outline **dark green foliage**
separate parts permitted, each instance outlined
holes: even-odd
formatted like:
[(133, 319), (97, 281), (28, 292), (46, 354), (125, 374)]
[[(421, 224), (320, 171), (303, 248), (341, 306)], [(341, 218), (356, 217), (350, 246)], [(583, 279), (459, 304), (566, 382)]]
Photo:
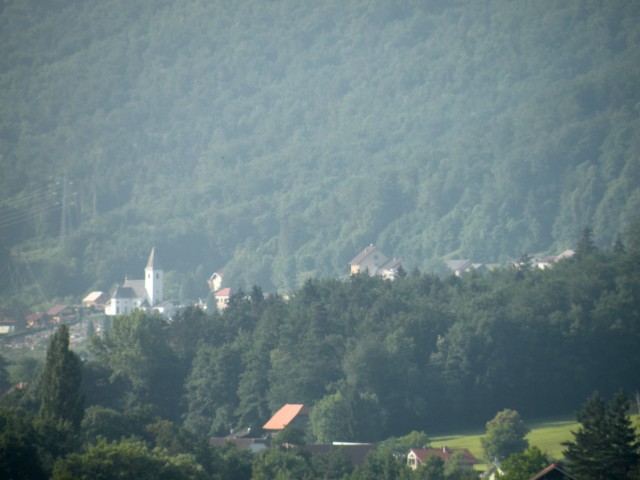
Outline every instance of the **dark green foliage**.
[(316, 454), (311, 458), (312, 466), (316, 474), (316, 478), (320, 480), (327, 480), (342, 479), (349, 475), (353, 470), (354, 468), (348, 455), (344, 449), (339, 448), (335, 448), (324, 454)]
[(151, 450), (142, 442), (135, 440), (124, 440), (118, 443), (111, 443), (101, 440), (97, 445), (89, 447), (85, 453), (74, 453), (56, 462), (52, 478), (61, 480), (71, 478), (99, 480), (123, 479), (176, 480), (203, 480), (208, 478), (202, 466), (196, 462), (194, 457), (190, 455), (172, 456), (160, 449), (156, 450)]
[(548, 466), (551, 463), (544, 453), (536, 446), (531, 446), (523, 452), (514, 453), (507, 458), (501, 465), (502, 469), (506, 474), (500, 478), (506, 480), (527, 480)]
[(158, 408), (158, 413), (164, 418), (173, 419), (178, 413), (178, 405), (181, 399), (183, 380), (186, 373), (185, 366), (179, 362), (176, 355), (169, 345), (166, 322), (159, 315), (147, 315), (139, 310), (129, 315), (114, 318), (108, 334), (101, 338), (93, 337), (92, 348), (100, 363), (111, 371), (109, 380), (119, 386), (124, 382), (123, 408), (151, 404)]
[(377, 398), (371, 394), (362, 394), (347, 388), (345, 394), (340, 390), (334, 394), (323, 397), (315, 405), (310, 416), (310, 430), (315, 442), (322, 444), (330, 444), (335, 441), (350, 442), (366, 440), (371, 441), (380, 440), (384, 431), (386, 422), (386, 415)]
[(487, 435), (481, 438), (482, 447), (485, 453), (485, 458), (495, 461), (500, 461), (515, 453), (525, 450), (528, 446), (528, 441), (524, 438), (529, 431), (522, 420), (518, 412), (510, 409), (506, 409), (497, 413), (495, 417), (486, 424), (487, 431)]
[[(418, 272), (392, 281), (360, 275), (347, 279), (309, 279), (286, 300), (278, 296), (265, 296), (259, 288), (235, 297), (224, 313), (187, 309), (172, 321), (139, 312), (114, 319), (109, 333), (93, 337), (93, 359), (82, 366), (82, 387), (88, 406), (78, 435), (71, 423), (45, 420), (44, 393), (42, 419), (29, 422), (37, 437), (37, 454), (44, 473), (49, 472), (57, 460), (56, 476), (80, 472), (109, 455), (145, 465), (160, 476), (166, 466), (182, 471), (181, 454), (202, 467), (203, 474), (215, 478), (250, 478), (253, 470), (250, 458), (231, 449), (213, 450), (207, 446), (207, 436), (251, 427), (253, 437), (281, 404), (302, 402), (313, 411), (305, 437), (290, 438), (288, 430), (276, 443), (289, 445), (255, 458), (256, 475), (285, 477), (293, 473), (317, 479), (319, 467), (294, 446), (313, 438), (323, 441), (352, 439), (367, 442), (393, 436), (366, 465), (351, 472), (351, 478), (424, 478), (426, 470), (412, 472), (393, 456), (429, 442), (425, 435), (406, 431), (477, 425), (508, 404), (528, 418), (567, 412), (596, 387), (609, 395), (619, 388), (637, 389), (637, 372), (640, 367), (640, 325), (638, 296), (640, 252), (632, 229), (625, 238), (626, 249), (609, 252), (603, 248), (576, 261), (564, 259), (548, 270), (503, 268), (486, 273), (441, 278)], [(501, 422), (488, 433), (491, 457), (505, 457), (513, 448), (524, 449), (524, 430), (503, 428)], [(470, 475), (457, 459), (432, 469), (450, 480)], [(606, 406), (618, 431), (623, 432), (625, 401)], [(56, 333), (49, 352), (69, 352), (62, 329)], [(32, 380), (36, 370), (26, 361), (19, 376)], [(7, 397), (7, 403), (30, 407), (22, 397)], [(48, 373), (42, 379), (52, 378), (54, 360), (47, 360)], [(18, 446), (27, 444), (14, 436), (8, 440)], [(139, 440), (135, 445), (122, 440), (131, 436)], [(342, 471), (343, 464), (336, 459), (335, 469)], [(68, 381), (78, 372), (71, 367)], [(100, 444), (100, 436), (114, 445)]]
[(221, 346), (217, 348), (203, 344), (198, 351), (194, 360), (191, 372), (185, 383), (187, 407), (187, 413), (184, 420), (186, 428), (201, 435), (227, 435), (235, 424), (235, 411), (238, 404), (238, 379), (241, 372), (241, 363), (239, 350), (232, 344)]
[(574, 440), (569, 442), (565, 442), (566, 449), (564, 455), (576, 476), (588, 480), (620, 480), (631, 478), (631, 474), (640, 468), (640, 443), (631, 420), (628, 416), (630, 405), (626, 395), (619, 390), (607, 405), (597, 393), (592, 394), (575, 417), (581, 424), (577, 431), (573, 432)]
[(40, 388), (41, 394), (40, 415), (42, 419), (48, 422), (68, 422), (75, 428), (79, 427), (83, 414), (84, 401), (80, 392), (81, 378), (81, 367), (79, 358), (75, 353), (69, 350), (69, 333), (67, 325), (61, 325), (52, 338), (47, 353), (46, 360)]
[(608, 245), (639, 211), (637, 151), (640, 143), (637, 23), (640, 17), (637, 1), (531, 3), (523, 6), (504, 0), (413, 3), (398, 5), (381, 0), (362, 3), (330, 0), (306, 10), (290, 0), (262, 2), (252, 8), (225, 2), (89, 2), (80, 9), (74, 1), (44, 8), (34, 0), (5, 5), (0, 11), (0, 106), (0, 246), (0, 297), (42, 301), (36, 287), (18, 289), (31, 267), (46, 295), (81, 294), (92, 285), (106, 291), (144, 257), (145, 241), (162, 246), (169, 270), (177, 270), (175, 291), (180, 300), (204, 295), (209, 271), (225, 266), (225, 282), (247, 289), (257, 282), (267, 291), (296, 289), (308, 278), (343, 275), (348, 260), (372, 240), (403, 260), (407, 269), (426, 268), (453, 254), (485, 262), (517, 257), (523, 252), (560, 252), (574, 243), (584, 225), (591, 225), (598, 244)]
[(456, 452), (445, 460), (443, 468), (445, 479), (450, 480), (475, 480), (478, 476), (471, 466), (464, 464), (464, 453), (461, 451)]
[(353, 480), (407, 480), (413, 478), (413, 473), (406, 465), (406, 461), (396, 456), (389, 452), (382, 453), (374, 452), (370, 452), (367, 456), (364, 465), (355, 469), (350, 478)]
[(306, 480), (310, 480), (316, 478), (311, 464), (310, 458), (299, 449), (292, 448), (288, 449), (274, 448), (270, 448), (258, 454), (253, 463), (253, 469), (252, 480), (283, 480), (291, 478)]
[(444, 461), (440, 458), (434, 455), (428, 457), (424, 463), (418, 468), (417, 473), (419, 479), (430, 480), (445, 480)]
[(0, 396), (8, 390), (11, 385), (11, 382), (9, 374), (7, 370), (7, 362), (4, 357), (0, 354)]
[(0, 408), (0, 471), (3, 477), (9, 479), (31, 479), (36, 480), (48, 478), (41, 457), (41, 452), (39, 448), (40, 440), (36, 431), (33, 426), (33, 419), (24, 410)]

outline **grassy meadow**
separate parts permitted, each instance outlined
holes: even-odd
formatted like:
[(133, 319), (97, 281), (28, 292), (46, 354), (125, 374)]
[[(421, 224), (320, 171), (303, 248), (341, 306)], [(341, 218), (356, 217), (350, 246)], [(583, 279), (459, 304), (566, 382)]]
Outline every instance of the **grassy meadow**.
[[(564, 448), (560, 443), (573, 439), (572, 431), (578, 430), (579, 424), (574, 420), (565, 420), (544, 421), (527, 424), (531, 431), (526, 437), (530, 445), (538, 447), (544, 452), (553, 460), (561, 460), (563, 456), (562, 452)], [(432, 447), (440, 447), (445, 446), (457, 448), (466, 448), (474, 454), (478, 459), (482, 459), (484, 455), (480, 441), (481, 437), (485, 435), (485, 430), (461, 434), (434, 436), (431, 440)], [(636, 426), (636, 430), (640, 433), (640, 415), (636, 414), (631, 417)]]

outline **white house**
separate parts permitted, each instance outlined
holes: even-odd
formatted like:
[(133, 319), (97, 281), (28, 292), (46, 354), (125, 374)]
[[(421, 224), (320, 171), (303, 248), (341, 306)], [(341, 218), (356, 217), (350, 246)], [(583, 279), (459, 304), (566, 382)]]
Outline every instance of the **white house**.
[(391, 259), (383, 252), (372, 244), (366, 247), (355, 257), (349, 262), (350, 274), (355, 275), (362, 273), (366, 273), (372, 276), (379, 275), (387, 279), (393, 280), (397, 274), (400, 264), (400, 260), (396, 259)]
[(105, 314), (110, 316), (130, 313), (135, 310), (156, 311), (160, 313), (167, 314), (170, 306), (164, 302), (163, 295), (163, 272), (155, 255), (155, 246), (151, 250), (145, 270), (144, 280), (130, 280), (126, 278), (122, 286), (117, 286), (111, 298), (107, 303), (105, 309)]

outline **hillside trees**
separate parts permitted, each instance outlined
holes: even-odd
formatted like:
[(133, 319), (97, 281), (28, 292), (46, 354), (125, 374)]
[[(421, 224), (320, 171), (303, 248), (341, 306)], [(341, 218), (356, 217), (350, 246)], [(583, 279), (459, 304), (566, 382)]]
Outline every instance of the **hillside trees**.
[(108, 333), (103, 337), (94, 337), (92, 347), (99, 361), (110, 369), (110, 380), (115, 386), (122, 385), (125, 391), (120, 392), (124, 407), (139, 406), (148, 403), (155, 405), (163, 418), (171, 419), (180, 412), (178, 407), (182, 391), (182, 385), (185, 372), (175, 353), (170, 346), (166, 331), (166, 322), (158, 315), (147, 315), (139, 310), (131, 314), (115, 318)]
[[(490, 423), (485, 442), (488, 456), (504, 458), (511, 450), (525, 448), (523, 424), (514, 410), (527, 417), (566, 413), (595, 387), (610, 395), (618, 388), (636, 389), (640, 333), (637, 327), (637, 240), (632, 233), (613, 251), (602, 249), (581, 258), (562, 260), (549, 269), (506, 267), (487, 272), (440, 278), (417, 271), (392, 281), (361, 275), (346, 280), (310, 279), (286, 298), (265, 294), (257, 287), (233, 297), (223, 313), (186, 309), (171, 320), (141, 312), (114, 318), (110, 330), (93, 340), (90, 359), (82, 367), (82, 388), (88, 406), (79, 432), (86, 448), (57, 465), (60, 476), (112, 454), (118, 458), (159, 448), (173, 454), (199, 452), (197, 462), (211, 475), (243, 459), (207, 457), (192, 436), (224, 435), (233, 430), (251, 428), (252, 435), (285, 403), (303, 403), (312, 409), (309, 436), (321, 441), (342, 440), (371, 441), (412, 431), (477, 424), (499, 412)], [(596, 440), (605, 428), (619, 432), (618, 451), (624, 451), (626, 402), (617, 396), (615, 403), (594, 402), (582, 415), (586, 439), (591, 423), (597, 426)], [(317, 467), (299, 451), (259, 456), (260, 470), (265, 476), (290, 469), (310, 472)], [(393, 444), (352, 475), (356, 478), (403, 478), (406, 468), (393, 460)], [(34, 429), (41, 437), (43, 472), (51, 468), (54, 459), (79, 447), (62, 441), (65, 433), (46, 425)], [(413, 434), (395, 444), (400, 449), (427, 442), (424, 435)], [(11, 432), (5, 440), (21, 450), (30, 439)], [(2, 399), (30, 409), (33, 403), (17, 395)], [(436, 474), (455, 473), (455, 464), (431, 466)], [(121, 440), (133, 434), (143, 442), (134, 445)], [(56, 338), (65, 352), (63, 328)], [(97, 441), (100, 435), (114, 444), (106, 446)], [(160, 455), (167, 467), (174, 459)], [(505, 403), (513, 407), (512, 411), (501, 411)]]
[[(605, 245), (632, 220), (638, 208), (639, 76), (637, 65), (639, 43), (635, 29), (640, 13), (634, 2), (513, 6), (503, 0), (389, 7), (388, 2), (325, 2), (317, 8), (304, 10), (284, 0), (247, 8), (218, 1), (207, 4), (88, 4), (79, 10), (74, 3), (43, 10), (34, 1), (1, 9), (2, 63), (0, 137), (0, 237), (6, 249), (0, 257), (0, 268), (5, 274), (25, 250), (45, 293), (57, 296), (81, 293), (92, 285), (106, 291), (140, 253), (140, 238), (161, 244), (186, 288), (205, 285), (192, 272), (226, 266), (229, 283), (247, 289), (255, 282), (270, 290), (296, 290), (307, 278), (343, 275), (346, 262), (364, 245), (374, 241), (413, 267), (427, 269), (451, 254), (489, 263), (518, 257), (523, 251), (557, 253), (573, 242), (584, 225), (591, 224), (598, 244)], [(0, 301), (35, 300), (5, 283)], [(72, 185), (63, 206), (61, 185), (65, 174)], [(202, 292), (183, 291), (177, 295), (186, 300)], [(66, 247), (61, 258), (58, 241), (64, 233)]]
[(226, 344), (216, 348), (206, 345), (202, 345), (196, 354), (190, 374), (185, 383), (187, 410), (184, 422), (186, 428), (198, 434), (207, 436), (228, 434), (235, 424), (236, 409), (239, 402), (237, 394), (239, 377), (241, 373), (241, 360), (239, 347), (235, 344)]

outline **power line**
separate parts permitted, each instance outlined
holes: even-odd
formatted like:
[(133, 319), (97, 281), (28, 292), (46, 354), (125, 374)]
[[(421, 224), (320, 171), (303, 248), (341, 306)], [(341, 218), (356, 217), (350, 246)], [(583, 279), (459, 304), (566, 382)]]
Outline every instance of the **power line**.
[(26, 257), (22, 252), (21, 249), (18, 249), (18, 252), (27, 266), (27, 269), (33, 283), (37, 288), (37, 289), (45, 304), (48, 304), (48, 301), (43, 292), (36, 278)]
[(0, 229), (2, 229), (21, 223), (38, 214), (44, 213), (55, 210), (60, 207), (60, 203), (56, 200), (51, 202), (45, 203), (32, 207), (28, 210), (25, 211), (13, 212), (0, 218)]

